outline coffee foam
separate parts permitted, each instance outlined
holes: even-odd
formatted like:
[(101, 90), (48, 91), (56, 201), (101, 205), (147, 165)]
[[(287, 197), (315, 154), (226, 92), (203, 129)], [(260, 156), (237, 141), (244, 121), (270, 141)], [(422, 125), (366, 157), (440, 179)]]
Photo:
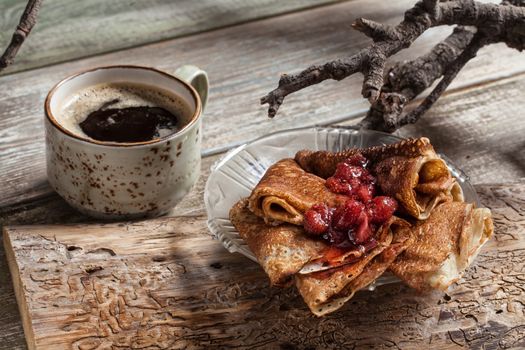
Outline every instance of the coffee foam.
[(121, 108), (142, 106), (161, 107), (169, 111), (179, 119), (177, 130), (163, 129), (159, 130), (160, 137), (166, 136), (175, 132), (189, 122), (192, 116), (192, 112), (190, 106), (182, 99), (177, 97), (165, 90), (153, 86), (137, 83), (119, 82), (94, 85), (80, 90), (71, 94), (69, 99), (65, 101), (59, 113), (55, 117), (58, 123), (67, 130), (80, 137), (90, 139), (81, 129), (79, 123), (85, 120), (90, 113), (99, 109), (105, 104), (118, 98), (119, 102), (111, 104), (109, 108)]

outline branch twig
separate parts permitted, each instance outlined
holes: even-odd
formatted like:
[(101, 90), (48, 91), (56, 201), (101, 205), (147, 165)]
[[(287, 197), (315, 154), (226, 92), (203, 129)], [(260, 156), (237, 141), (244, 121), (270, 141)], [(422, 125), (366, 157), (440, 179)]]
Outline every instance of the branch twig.
[(13, 63), (15, 57), (23, 43), (36, 23), (37, 15), (43, 1), (44, 0), (29, 0), (27, 5), (22, 15), (18, 25), (14, 33), (8, 46), (0, 58), (0, 72), (11, 64)]
[[(504, 42), (510, 47), (520, 50), (525, 49), (525, 8), (516, 6), (522, 4), (523, 0), (507, 0), (502, 5), (480, 3), (473, 0), (455, 0), (443, 2), (436, 0), (422, 0), (406, 13), (403, 21), (394, 27), (363, 19), (357, 19), (352, 26), (374, 40), (373, 44), (354, 55), (346, 58), (311, 67), (297, 74), (281, 76), (278, 87), (260, 100), (262, 104), (269, 103), (268, 116), (274, 117), (285, 97), (297, 91), (328, 79), (340, 80), (360, 71), (364, 76), (362, 95), (373, 104), (370, 110), (360, 126), (391, 131), (396, 128), (418, 119), (435, 102), (461, 69), (476, 53), (484, 45), (495, 42)], [(387, 58), (407, 47), (428, 28), (441, 25), (455, 25), (476, 27), (459, 27), (443, 42), (439, 44), (428, 54), (410, 63), (395, 66), (385, 76), (384, 71)], [(443, 75), (443, 79), (427, 99), (413, 112), (400, 117), (406, 104)], [(479, 33), (479, 39), (472, 41), (475, 32)]]
[(470, 43), (475, 33), (474, 28), (461, 26), (455, 28), (453, 32), (444, 40), (436, 45), (426, 54), (411, 61), (395, 64), (385, 75), (385, 81), (380, 96), (372, 105), (365, 118), (359, 122), (358, 127), (386, 131), (393, 131), (385, 125), (387, 120), (397, 120), (402, 113), (406, 105), (442, 76), (447, 68), (451, 65)]
[(443, 73), (443, 77), (430, 94), (412, 111), (401, 117), (385, 118), (384, 120), (387, 130), (392, 131), (405, 125), (416, 123), (424, 113), (426, 113), (448, 87), (452, 81), (469, 60), (476, 56), (477, 52), (486, 44), (487, 38), (482, 34), (477, 34), (472, 40), (461, 54), (449, 66)]

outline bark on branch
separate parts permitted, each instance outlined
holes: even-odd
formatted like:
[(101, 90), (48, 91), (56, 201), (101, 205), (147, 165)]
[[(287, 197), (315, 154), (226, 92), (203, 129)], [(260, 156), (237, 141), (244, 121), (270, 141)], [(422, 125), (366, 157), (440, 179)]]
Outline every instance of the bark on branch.
[(0, 58), (0, 72), (13, 63), (14, 59), (20, 48), (36, 23), (37, 15), (42, 4), (43, 0), (29, 0), (8, 46)]
[[(480, 3), (472, 0), (460, 0), (441, 2), (434, 0), (422, 0), (406, 12), (403, 21), (396, 26), (390, 26), (360, 18), (353, 23), (353, 28), (362, 32), (373, 40), (373, 44), (351, 56), (320, 65), (312, 66), (297, 74), (282, 76), (277, 87), (261, 99), (261, 104), (269, 104), (268, 115), (274, 117), (286, 96), (300, 90), (328, 79), (341, 80), (360, 71), (364, 76), (362, 95), (370, 101), (372, 105), (367, 115), (360, 123), (361, 127), (390, 131), (418, 120), (440, 96), (461, 69), (477, 52), (482, 47), (491, 43), (504, 42), (510, 47), (522, 51), (525, 47), (525, 9), (523, 0), (505, 0), (501, 5)], [(428, 53), (413, 61), (396, 65), (385, 74), (385, 65), (388, 58), (403, 49), (409, 47), (426, 29), (442, 25), (459, 25), (449, 37), (437, 45)], [(402, 115), (405, 105), (442, 76), (442, 80), (430, 95), (412, 112)]]

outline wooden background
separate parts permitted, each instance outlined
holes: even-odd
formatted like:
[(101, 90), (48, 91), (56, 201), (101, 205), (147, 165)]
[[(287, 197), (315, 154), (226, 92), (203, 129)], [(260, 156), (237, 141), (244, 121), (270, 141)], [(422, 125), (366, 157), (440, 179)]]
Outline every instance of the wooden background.
[[(173, 212), (172, 216), (204, 219), (205, 214), (202, 202), (203, 185), (210, 166), (228, 148), (272, 131), (314, 124), (351, 124), (367, 110), (368, 103), (360, 97), (361, 77), (355, 76), (340, 82), (327, 82), (289, 97), (275, 120), (265, 119), (265, 108), (258, 104), (259, 98), (275, 87), (280, 73), (296, 71), (309, 65), (351, 54), (369, 43), (369, 39), (349, 28), (353, 19), (362, 16), (381, 22), (396, 23), (415, 1), (388, 2), (377, 0), (335, 2), (331, 1), (183, 1), (175, 3), (167, 1), (86, 1), (73, 5), (65, 0), (48, 0), (44, 5), (41, 18), (15, 64), (0, 80), (0, 221), (3, 225), (18, 224), (85, 222), (90, 220), (76, 213), (51, 191), (45, 176), (43, 117), (42, 105), (46, 93), (57, 81), (70, 74), (94, 66), (124, 63), (149, 65), (171, 72), (184, 63), (195, 64), (208, 71), (211, 83), (210, 102), (204, 117), (202, 178), (194, 190)], [(444, 153), (469, 175), (474, 184), (519, 182), (514, 188), (521, 188), (525, 180), (525, 117), (525, 61), (523, 55), (502, 45), (495, 45), (483, 49), (462, 71), (450, 90), (417, 125), (399, 131), (402, 136), (429, 136), (439, 151)], [(21, 349), (25, 344), (7, 265), (0, 249), (0, 342), (0, 349)], [(5, 45), (25, 2), (10, 0), (0, 3), (0, 47)], [(407, 59), (422, 53), (450, 32), (450, 28), (437, 28), (426, 33), (409, 49), (398, 54), (395, 59)], [(514, 215), (523, 216), (523, 210)]]
[[(242, 0), (199, 1), (185, 0), (151, 0), (143, 1), (121, 0), (100, 0), (78, 1), (73, 3), (69, 0), (45, 0), (45, 4), (39, 13), (38, 28), (31, 36), (31, 40), (24, 45), (24, 49), (17, 57), (17, 64), (9, 68), (6, 72), (15, 72), (127, 48), (237, 24), (245, 22), (331, 3), (338, 0), (289, 0), (285, 1), (271, 0), (246, 1)], [(0, 43), (7, 43), (26, 4), (23, 0), (3, 0), (0, 4)]]

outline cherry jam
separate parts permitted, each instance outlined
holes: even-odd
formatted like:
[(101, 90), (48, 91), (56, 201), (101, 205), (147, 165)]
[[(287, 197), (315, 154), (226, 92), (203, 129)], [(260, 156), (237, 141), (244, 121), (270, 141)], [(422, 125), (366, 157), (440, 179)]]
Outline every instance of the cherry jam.
[(389, 220), (397, 208), (397, 202), (394, 198), (386, 196), (375, 196), (378, 192), (375, 178), (368, 169), (369, 162), (364, 156), (357, 154), (338, 164), (334, 175), (326, 180), (326, 186), (331, 192), (345, 195), (349, 197), (344, 204), (334, 208), (328, 207), (325, 203), (320, 203), (313, 206), (304, 214), (304, 229), (308, 234), (320, 237), (332, 246), (346, 250), (364, 247), (366, 252), (377, 245), (373, 237), (378, 228), (384, 223)]

